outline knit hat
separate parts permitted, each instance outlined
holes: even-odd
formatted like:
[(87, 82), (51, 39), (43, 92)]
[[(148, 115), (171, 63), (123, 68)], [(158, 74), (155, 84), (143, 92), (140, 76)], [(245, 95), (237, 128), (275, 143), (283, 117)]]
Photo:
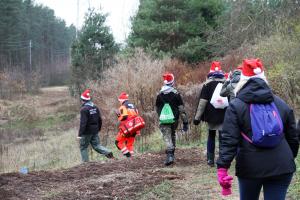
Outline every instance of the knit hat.
[(165, 73), (163, 76), (164, 84), (169, 86), (173, 86), (174, 84), (174, 75), (171, 73)]
[(216, 61), (214, 61), (211, 63), (211, 67), (209, 73), (218, 71), (222, 71), (221, 67), (220, 62)]
[(119, 96), (118, 99), (120, 102), (121, 103), (122, 103), (127, 100), (128, 100), (128, 96), (129, 96), (126, 92), (122, 92)]
[(86, 89), (81, 95), (80, 98), (83, 100), (87, 101), (91, 100), (90, 93), (90, 89)]
[(251, 78), (260, 78), (264, 79), (266, 78), (264, 74), (264, 70), (263, 65), (260, 59), (244, 59), (243, 62), (242, 66), (242, 70), (241, 79), (245, 79), (247, 80)]

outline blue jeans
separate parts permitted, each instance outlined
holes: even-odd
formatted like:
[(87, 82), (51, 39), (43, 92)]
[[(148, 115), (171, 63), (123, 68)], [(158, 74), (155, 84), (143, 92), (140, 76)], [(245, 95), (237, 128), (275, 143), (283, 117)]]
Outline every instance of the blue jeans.
[(264, 200), (284, 200), (289, 186), (293, 176), (293, 173), (289, 174), (265, 178), (252, 179), (238, 178), (239, 185), (240, 199), (241, 200), (258, 200), (261, 189), (263, 186)]
[[(208, 133), (207, 148), (207, 152), (211, 154), (215, 154), (215, 144), (216, 130), (209, 130)], [(221, 140), (221, 131), (218, 131), (219, 135), (219, 144)]]

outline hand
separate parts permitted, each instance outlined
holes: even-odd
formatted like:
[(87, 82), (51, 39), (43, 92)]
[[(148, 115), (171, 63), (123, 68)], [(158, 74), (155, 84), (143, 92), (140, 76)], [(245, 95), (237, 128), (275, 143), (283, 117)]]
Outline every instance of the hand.
[(117, 111), (119, 110), (115, 111), (115, 114), (118, 116), (116, 117), (120, 117), (120, 115), (121, 115), (119, 111)]
[(188, 128), (188, 123), (184, 123), (183, 126), (183, 131), (186, 132), (187, 132), (189, 127)]
[(199, 125), (200, 124), (200, 120), (194, 119), (193, 123), (195, 124), (193, 125)]
[(228, 169), (223, 168), (219, 168), (217, 171), (218, 181), (222, 188), (222, 195), (229, 195), (233, 192), (231, 192), (231, 188), (233, 177), (229, 175), (228, 174)]

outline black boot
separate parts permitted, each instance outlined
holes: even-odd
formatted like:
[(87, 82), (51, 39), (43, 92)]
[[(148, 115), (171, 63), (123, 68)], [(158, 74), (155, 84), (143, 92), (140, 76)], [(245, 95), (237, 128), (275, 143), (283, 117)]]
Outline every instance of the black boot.
[(111, 152), (107, 154), (106, 157), (110, 159), (114, 159), (113, 153)]
[(125, 154), (123, 155), (126, 156), (128, 158), (132, 157), (131, 156), (130, 152), (128, 152)]
[(174, 150), (167, 150), (166, 153), (167, 154), (166, 161), (163, 163), (167, 166), (168, 166), (174, 163)]
[(214, 157), (215, 157), (214, 153), (207, 153), (207, 164), (212, 167), (214, 167)]

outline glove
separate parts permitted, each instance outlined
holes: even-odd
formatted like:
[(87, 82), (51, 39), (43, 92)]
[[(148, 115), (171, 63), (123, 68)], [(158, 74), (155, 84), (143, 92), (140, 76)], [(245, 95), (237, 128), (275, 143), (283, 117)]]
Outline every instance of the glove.
[(233, 177), (229, 175), (228, 174), (228, 169), (223, 168), (219, 168), (217, 171), (218, 181), (222, 188), (222, 195), (226, 196), (231, 194), (232, 192), (231, 193), (231, 188)]
[(188, 123), (184, 123), (183, 126), (183, 131), (186, 132), (188, 131)]
[(193, 125), (199, 125), (200, 124), (200, 120), (194, 119), (193, 123), (195, 124)]

